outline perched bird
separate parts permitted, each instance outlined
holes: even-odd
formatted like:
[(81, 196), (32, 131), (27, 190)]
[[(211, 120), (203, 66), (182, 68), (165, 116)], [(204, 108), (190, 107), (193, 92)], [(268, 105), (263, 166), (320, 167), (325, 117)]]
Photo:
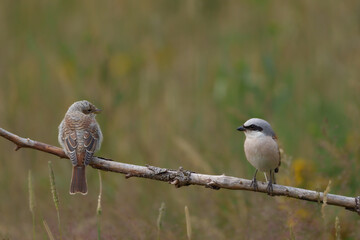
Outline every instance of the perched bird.
[(272, 183), (276, 184), (275, 177), (275, 172), (277, 173), (279, 171), (279, 167), (281, 163), (281, 157), (277, 141), (277, 137), (270, 124), (266, 121), (262, 119), (257, 118), (253, 118), (248, 120), (241, 126), (236, 129), (239, 131), (243, 131), (246, 137), (244, 145), (244, 149), (247, 160), (253, 165), (256, 169), (251, 185), (256, 191), (258, 188), (256, 177), (258, 170), (264, 172), (265, 178), (268, 182), (266, 173), (269, 173), (270, 177), (269, 182), (267, 188), (268, 193), (272, 195), (273, 189)]
[(85, 166), (89, 164), (92, 159), (94, 152), (100, 149), (101, 143), (103, 138), (101, 130), (95, 118), (96, 114), (102, 110), (96, 108), (93, 104), (85, 100), (82, 101), (77, 101), (71, 105), (66, 113), (64, 118), (59, 126), (59, 131), (58, 140), (64, 151), (70, 159), (73, 166), (71, 183), (70, 188), (70, 194), (74, 194), (78, 192), (84, 195), (87, 194), (87, 185), (85, 171)]

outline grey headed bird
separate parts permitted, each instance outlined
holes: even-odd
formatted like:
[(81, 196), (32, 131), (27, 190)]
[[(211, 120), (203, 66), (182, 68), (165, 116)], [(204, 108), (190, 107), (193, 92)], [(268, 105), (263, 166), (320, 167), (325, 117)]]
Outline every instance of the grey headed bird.
[(268, 182), (266, 173), (269, 173), (270, 177), (267, 188), (267, 192), (272, 195), (273, 189), (272, 183), (276, 184), (275, 177), (275, 173), (279, 172), (279, 167), (281, 163), (281, 157), (277, 141), (277, 137), (270, 124), (266, 121), (262, 119), (256, 118), (252, 118), (247, 120), (243, 125), (237, 128), (238, 131), (244, 131), (246, 138), (244, 144), (244, 149), (247, 160), (253, 165), (256, 169), (251, 185), (256, 191), (258, 188), (256, 177), (258, 170), (264, 172), (265, 178)]
[(85, 100), (81, 101), (77, 101), (71, 105), (66, 113), (64, 118), (59, 126), (59, 131), (58, 140), (64, 151), (70, 159), (73, 166), (71, 183), (70, 188), (70, 194), (80, 193), (86, 196), (87, 192), (87, 185), (85, 171), (85, 166), (91, 162), (94, 152), (100, 149), (101, 143), (103, 138), (101, 130), (95, 118), (95, 117), (101, 110), (97, 108), (92, 104)]

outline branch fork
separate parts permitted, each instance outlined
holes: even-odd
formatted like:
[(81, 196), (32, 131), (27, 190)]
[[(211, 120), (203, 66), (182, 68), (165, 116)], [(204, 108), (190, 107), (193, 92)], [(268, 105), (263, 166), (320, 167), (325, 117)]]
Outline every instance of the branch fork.
[(155, 166), (146, 165), (149, 170), (153, 171), (154, 175), (160, 175), (167, 176), (165, 175), (163, 174), (170, 173), (168, 176), (167, 177), (169, 178), (168, 182), (173, 185), (175, 185), (176, 188), (179, 188), (183, 186), (187, 186), (190, 185), (191, 176), (191, 172), (182, 168), (181, 165), (177, 171), (173, 170), (170, 172), (169, 171), (168, 169), (164, 168), (155, 167)]

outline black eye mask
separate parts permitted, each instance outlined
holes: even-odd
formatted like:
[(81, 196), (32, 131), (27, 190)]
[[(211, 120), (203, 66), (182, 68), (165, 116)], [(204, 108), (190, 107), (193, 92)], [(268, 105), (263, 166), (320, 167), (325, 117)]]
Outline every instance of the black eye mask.
[(245, 129), (250, 130), (257, 131), (261, 131), (264, 129), (256, 125), (252, 124), (248, 126), (244, 126)]

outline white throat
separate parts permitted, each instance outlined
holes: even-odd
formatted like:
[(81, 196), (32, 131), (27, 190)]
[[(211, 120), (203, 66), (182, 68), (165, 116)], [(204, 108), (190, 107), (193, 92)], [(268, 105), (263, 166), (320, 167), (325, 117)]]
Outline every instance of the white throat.
[(263, 137), (266, 135), (262, 132), (258, 131), (246, 131), (244, 132), (247, 138), (256, 138)]

